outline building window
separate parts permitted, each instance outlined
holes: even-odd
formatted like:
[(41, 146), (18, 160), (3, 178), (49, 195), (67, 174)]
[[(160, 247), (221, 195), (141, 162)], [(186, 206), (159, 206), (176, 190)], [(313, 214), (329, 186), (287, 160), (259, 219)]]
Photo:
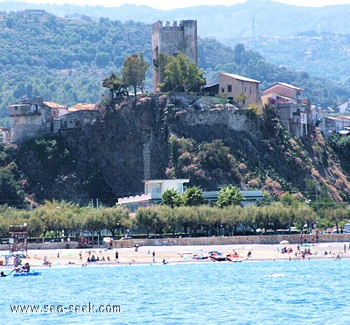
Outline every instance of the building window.
[(232, 85), (227, 85), (227, 91), (228, 93), (232, 92)]
[(221, 92), (224, 93), (224, 88), (221, 88)]
[(152, 186), (151, 193), (154, 194), (160, 194), (161, 190), (160, 184), (155, 184), (153, 185)]

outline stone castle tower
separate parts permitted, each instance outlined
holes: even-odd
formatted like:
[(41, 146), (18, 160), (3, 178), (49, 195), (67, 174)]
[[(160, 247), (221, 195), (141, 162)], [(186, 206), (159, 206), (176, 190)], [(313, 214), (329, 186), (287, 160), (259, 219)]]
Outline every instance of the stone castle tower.
[(8, 110), (9, 114), (12, 118), (12, 123), (11, 142), (19, 142), (40, 136), (50, 133), (52, 129), (52, 121), (51, 108), (46, 105), (41, 97), (31, 99), (23, 99), (12, 105), (9, 105)]
[(179, 24), (175, 21), (171, 26), (167, 21), (164, 27), (163, 24), (160, 20), (152, 25), (152, 47), (153, 71), (153, 85), (155, 93), (159, 90), (158, 85), (161, 81), (161, 77), (158, 68), (158, 58), (160, 53), (164, 53), (168, 55), (175, 56), (180, 52), (184, 54), (197, 64), (198, 58), (197, 33), (197, 20), (182, 20)]

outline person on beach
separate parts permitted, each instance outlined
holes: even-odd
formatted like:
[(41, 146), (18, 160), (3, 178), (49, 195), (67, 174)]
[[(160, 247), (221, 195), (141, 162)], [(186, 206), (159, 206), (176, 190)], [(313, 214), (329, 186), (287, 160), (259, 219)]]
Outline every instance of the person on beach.
[(119, 264), (119, 254), (117, 250), (116, 249), (115, 255), (115, 259)]
[(155, 264), (155, 251), (152, 252), (153, 261)]
[(6, 277), (7, 276), (4, 272), (3, 270), (0, 274), (0, 277)]

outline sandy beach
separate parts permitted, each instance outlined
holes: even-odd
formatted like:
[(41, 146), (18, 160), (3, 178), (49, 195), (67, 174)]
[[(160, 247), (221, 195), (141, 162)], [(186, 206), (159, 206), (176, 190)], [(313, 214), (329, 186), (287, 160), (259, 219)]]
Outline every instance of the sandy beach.
[[(121, 265), (134, 265), (154, 263), (174, 263), (205, 262), (211, 263), (216, 261), (210, 258), (205, 259), (209, 252), (214, 251), (220, 252), (223, 256), (236, 254), (232, 260), (242, 262), (286, 260), (335, 259), (350, 258), (349, 243), (338, 243), (331, 243), (309, 244), (304, 245), (288, 244), (262, 245), (264, 244), (238, 245), (165, 246), (140, 246), (136, 251), (135, 247), (112, 249), (103, 248), (81, 249), (51, 249), (27, 250), (27, 258), (22, 258), (22, 264), (28, 262), (33, 268), (42, 267), (73, 267), (106, 265), (116, 266)], [(0, 268), (6, 269), (13, 268), (13, 258), (9, 258), (7, 266), (0, 266)], [(1, 251), (1, 259), (5, 265), (4, 255), (9, 251)], [(99, 261), (91, 262), (87, 261), (93, 256)], [(116, 252), (119, 256), (116, 260)]]

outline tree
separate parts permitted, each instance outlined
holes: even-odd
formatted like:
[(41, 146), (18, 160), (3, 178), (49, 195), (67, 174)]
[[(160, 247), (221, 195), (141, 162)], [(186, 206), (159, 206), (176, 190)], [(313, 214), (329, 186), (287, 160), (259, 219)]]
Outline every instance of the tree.
[(234, 49), (234, 60), (237, 64), (241, 64), (242, 62), (242, 57), (245, 50), (245, 48), (243, 44), (240, 43), (236, 45)]
[(184, 192), (182, 196), (183, 197), (184, 205), (187, 206), (198, 206), (204, 204), (205, 202), (206, 201), (202, 191), (199, 187), (191, 187)]
[(123, 78), (123, 82), (128, 86), (132, 86), (133, 87), (135, 98), (137, 94), (137, 87), (143, 92), (144, 87), (144, 83), (147, 69), (148, 69), (149, 65), (144, 59), (143, 53), (138, 54), (134, 54), (126, 58), (123, 69), (122, 74)]
[(10, 205), (19, 205), (23, 204), (23, 192), (17, 183), (15, 177), (15, 175), (6, 167), (8, 169), (2, 168), (0, 170), (0, 204), (4, 204), (7, 203)]
[(232, 185), (231, 184), (224, 187), (219, 191), (218, 198), (216, 205), (221, 208), (230, 206), (235, 205), (240, 205), (244, 198), (241, 193), (241, 191)]
[(117, 206), (117, 207), (101, 209), (105, 224), (107, 229), (111, 232), (113, 238), (114, 236), (115, 238), (115, 231), (119, 229), (119, 228), (123, 223), (123, 221), (129, 218), (129, 211), (123, 207)]
[(158, 213), (157, 212), (154, 208), (139, 208), (136, 213), (136, 224), (146, 231), (147, 236), (152, 232), (156, 232), (156, 227), (159, 217)]
[(340, 223), (345, 220), (347, 219), (348, 215), (347, 210), (343, 207), (340, 205), (339, 205), (335, 207), (331, 207), (323, 209), (320, 213), (322, 215), (329, 220), (335, 225), (337, 233), (340, 233)]
[(124, 95), (128, 96), (127, 86), (124, 84), (123, 80), (119, 77), (113, 72), (112, 72), (110, 76), (105, 78), (102, 83), (102, 86), (108, 89), (110, 93), (111, 99), (111, 105), (114, 110), (115, 102), (116, 104), (116, 99), (123, 96)]
[(316, 216), (315, 212), (311, 207), (306, 204), (297, 204), (299, 205), (295, 206), (291, 209), (290, 210), (289, 215), (295, 214), (295, 219), (294, 224), (298, 229), (302, 230), (306, 224), (309, 230), (313, 228), (313, 226), (316, 221)]
[(95, 231), (98, 237), (98, 246), (101, 235), (101, 231), (106, 228), (105, 220), (102, 215), (101, 210), (97, 209), (88, 209), (90, 210), (86, 210), (86, 215), (84, 224), (84, 228), (90, 232), (92, 237), (92, 239), (94, 239)]
[(181, 196), (178, 191), (171, 189), (169, 189), (164, 191), (161, 197), (161, 204), (169, 206), (173, 208), (174, 207), (179, 206), (183, 203), (182, 202)]
[(243, 93), (241, 93), (236, 96), (235, 95), (234, 101), (238, 107), (243, 108), (245, 105), (245, 103), (247, 99), (247, 95)]
[(164, 71), (164, 75), (160, 87), (162, 91), (183, 91), (187, 92), (192, 91), (199, 91), (201, 86), (205, 85), (206, 81), (204, 77), (203, 78), (204, 71), (200, 70), (197, 65), (193, 62), (183, 53), (179, 53), (176, 57), (168, 57), (168, 62), (165, 67)]

